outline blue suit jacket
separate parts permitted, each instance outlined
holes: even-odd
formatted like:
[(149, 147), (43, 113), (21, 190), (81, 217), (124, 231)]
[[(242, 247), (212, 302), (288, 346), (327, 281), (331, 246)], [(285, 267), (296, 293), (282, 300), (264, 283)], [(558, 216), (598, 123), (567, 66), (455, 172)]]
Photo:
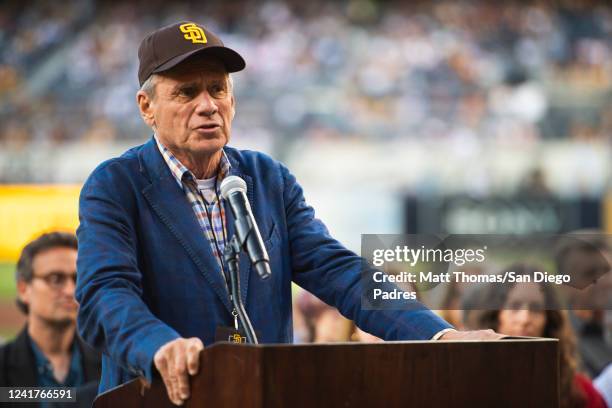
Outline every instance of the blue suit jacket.
[[(178, 337), (199, 337), (205, 345), (213, 344), (215, 330), (218, 325), (232, 326), (231, 306), (220, 267), (185, 195), (171, 174), (153, 139), (146, 143), (100, 165), (85, 182), (80, 199), (77, 299), (80, 304), (78, 323), (80, 333), (87, 342), (104, 353), (100, 391), (104, 391), (141, 374), (152, 380), (154, 354), (160, 346)], [(240, 260), (241, 294), (248, 313), (262, 343), (292, 342), (291, 280), (337, 308), (342, 314), (370, 333), (389, 340), (404, 339), (427, 339), (450, 325), (423, 307), (410, 311), (389, 310), (375, 311), (361, 309), (360, 258), (331, 237), (323, 223), (314, 217), (314, 210), (305, 203), (301, 187), (285, 167), (264, 154), (225, 147), (232, 173), (241, 177), (247, 182), (249, 200), (271, 260), (272, 278), (262, 282), (251, 268), (244, 253)], [(227, 211), (229, 236), (234, 232), (231, 211)]]

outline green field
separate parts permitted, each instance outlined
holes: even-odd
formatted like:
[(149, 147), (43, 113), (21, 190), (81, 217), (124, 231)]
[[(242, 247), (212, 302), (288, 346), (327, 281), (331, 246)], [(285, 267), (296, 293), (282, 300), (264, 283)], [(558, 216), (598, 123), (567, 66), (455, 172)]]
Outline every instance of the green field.
[(15, 294), (15, 282), (14, 277), (15, 265), (12, 263), (4, 263), (0, 262), (0, 299), (10, 299), (14, 298)]
[[(15, 298), (15, 284), (14, 275), (15, 267), (14, 263), (0, 262), (0, 303), (3, 309), (0, 313), (2, 314), (2, 319), (9, 318), (9, 314), (6, 313), (6, 308), (14, 309), (13, 302)], [(1, 339), (11, 339), (21, 329), (21, 324), (17, 325), (10, 317), (11, 322), (4, 321), (0, 321), (0, 343), (2, 343)]]

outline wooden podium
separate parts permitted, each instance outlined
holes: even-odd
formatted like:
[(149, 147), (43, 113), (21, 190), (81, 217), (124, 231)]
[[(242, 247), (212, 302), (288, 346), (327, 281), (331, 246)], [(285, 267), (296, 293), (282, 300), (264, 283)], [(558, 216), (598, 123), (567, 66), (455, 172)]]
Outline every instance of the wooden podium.
[[(348, 407), (559, 407), (558, 341), (549, 339), (513, 339), (496, 341), (441, 341), (393, 342), (366, 344), (350, 343), (315, 345), (242, 345), (219, 343), (205, 349), (201, 356), (199, 373), (191, 379), (191, 397), (184, 406), (189, 407), (251, 407), (255, 408)], [(99, 395), (94, 404), (94, 408), (143, 407), (172, 407), (162, 382), (158, 377), (146, 392), (138, 379)]]

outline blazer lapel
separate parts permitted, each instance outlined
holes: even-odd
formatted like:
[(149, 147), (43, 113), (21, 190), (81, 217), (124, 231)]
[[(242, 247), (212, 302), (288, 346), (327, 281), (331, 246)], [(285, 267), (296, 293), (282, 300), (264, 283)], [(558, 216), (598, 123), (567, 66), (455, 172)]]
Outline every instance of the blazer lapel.
[(184, 193), (170, 172), (153, 138), (145, 146), (143, 150), (143, 161), (151, 175), (151, 184), (144, 188), (142, 192), (159, 218), (170, 230), (183, 247), (202, 273), (230, 313), (233, 308), (230, 303), (228, 293), (219, 263), (213, 253), (212, 249), (197, 220), (193, 210)]

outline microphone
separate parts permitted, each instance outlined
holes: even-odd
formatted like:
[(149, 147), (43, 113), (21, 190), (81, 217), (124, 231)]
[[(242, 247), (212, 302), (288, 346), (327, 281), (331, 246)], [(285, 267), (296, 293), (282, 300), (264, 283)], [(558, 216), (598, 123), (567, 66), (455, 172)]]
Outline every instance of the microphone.
[(245, 181), (241, 178), (237, 176), (228, 176), (222, 182), (220, 188), (222, 198), (230, 203), (230, 206), (235, 219), (235, 230), (240, 244), (244, 246), (252, 264), (256, 270), (261, 279), (267, 279), (271, 274), (269, 263), (269, 258), (251, 209), (249, 202), (246, 195), (247, 189)]

